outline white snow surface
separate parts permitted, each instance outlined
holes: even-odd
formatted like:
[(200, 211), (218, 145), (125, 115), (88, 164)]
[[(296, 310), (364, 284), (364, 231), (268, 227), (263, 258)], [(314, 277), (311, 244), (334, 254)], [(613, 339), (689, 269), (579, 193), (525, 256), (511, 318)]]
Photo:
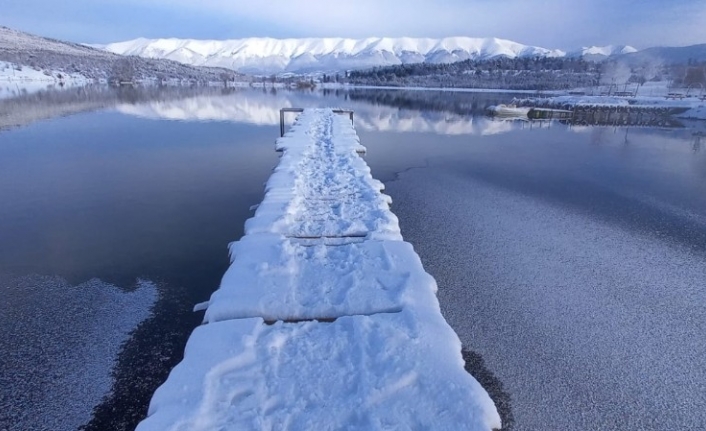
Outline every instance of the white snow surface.
[(428, 62), (433, 63), (447, 63), (469, 59), (485, 59), (501, 56), (514, 57), (534, 57), (538, 56), (559, 57), (566, 55), (563, 51), (525, 45), (508, 40), (492, 38), (449, 37), (440, 39), (403, 37), (399, 38), (374, 37), (362, 39), (330, 38), (281, 39), (265, 38), (250, 38), (230, 40), (160, 39), (139, 39), (102, 45), (92, 45), (121, 55), (135, 55), (150, 58), (164, 58), (192, 65), (230, 68), (242, 72), (267, 74), (285, 72), (335, 71), (408, 63)]
[(61, 82), (82, 85), (92, 82), (92, 80), (80, 74), (76, 73), (70, 74), (56, 70), (44, 70), (38, 69), (25, 65), (17, 65), (2, 61), (0, 61), (0, 88), (5, 87), (9, 87), (12, 85), (19, 85), (23, 88), (29, 84), (31, 92), (32, 84), (45, 86)]
[(419, 304), (436, 304), (436, 283), (423, 269), (421, 262), (410, 244), (402, 241), (368, 241), (332, 246), (322, 244), (310, 245), (277, 235), (269, 234), (245, 235), (240, 241), (231, 245), (232, 264), (224, 277), (219, 290), (212, 295), (205, 317), (208, 322), (248, 317), (262, 317), (268, 321), (314, 319), (401, 311), (405, 306)]
[(154, 393), (147, 417), (138, 427), (137, 431), (190, 430), (387, 430), (391, 429), (484, 430), (500, 428), (500, 418), (488, 394), (464, 368), (459, 338), (441, 316), (434, 279), (425, 272), (412, 246), (402, 240), (396, 218), (389, 209), (390, 200), (381, 193), (382, 184), (371, 177), (369, 169), (358, 153), (364, 151), (348, 117), (335, 114), (329, 109), (309, 109), (300, 114), (291, 130), (276, 143), (284, 155), (267, 185), (265, 200), (246, 225), (246, 236), (231, 245), (232, 264), (208, 304), (204, 324), (191, 334), (183, 361), (174, 368), (165, 384)]
[(267, 183), (265, 196), (254, 217), (245, 223), (245, 234), (276, 233), (295, 238), (325, 237), (334, 239), (350, 237), (401, 240), (397, 217), (389, 211), (390, 197), (379, 193), (383, 188), (383, 184), (372, 178), (369, 167), (356, 153), (365, 151), (347, 117), (332, 114), (323, 116), (316, 110), (311, 114), (301, 115), (288, 134), (278, 140), (276, 148), (284, 152), (282, 159)]
[(199, 327), (192, 334), (186, 347), (184, 360), (172, 371), (167, 382), (156, 391), (149, 408), (149, 416), (137, 427), (137, 431), (167, 430), (182, 431), (220, 430), (224, 431), (265, 430), (379, 430), (402, 429), (447, 430), (487, 430), (500, 425), (492, 403), (482, 387), (463, 368), (458, 338), (436, 310), (426, 309), (423, 315), (407, 309), (401, 313), (343, 317), (332, 323), (313, 322), (264, 324), (261, 318), (222, 321)]
[(604, 46), (594, 46), (584, 47), (568, 54), (570, 56), (598, 58), (637, 52), (638, 50), (633, 47), (625, 45), (608, 45)]

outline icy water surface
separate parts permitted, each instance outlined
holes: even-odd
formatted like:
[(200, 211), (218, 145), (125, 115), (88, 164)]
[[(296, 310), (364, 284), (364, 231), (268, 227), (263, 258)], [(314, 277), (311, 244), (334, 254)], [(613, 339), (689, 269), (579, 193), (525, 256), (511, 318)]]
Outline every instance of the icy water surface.
[[(180, 357), (188, 334), (200, 322), (201, 314), (190, 312), (194, 303), (207, 300), (228, 265), (227, 243), (240, 237), (250, 206), (261, 201), (263, 184), (278, 159), (273, 150), (281, 106), (336, 106), (355, 109), (355, 122), (374, 176), (385, 182), (406, 239), (414, 244), (427, 270), (437, 278), (443, 313), (463, 341), (470, 367), (502, 404), (507, 430), (682, 430), (706, 428), (706, 150), (702, 146), (704, 123), (681, 124), (677, 129), (581, 127), (560, 124), (495, 121), (482, 116), (483, 107), (512, 99), (508, 94), (357, 90), (352, 92), (296, 93), (261, 91), (112, 91), (102, 90), (32, 96), (0, 101), (0, 282), (3, 292), (1, 348), (12, 353), (0, 360), (0, 429), (73, 429), (82, 424), (93, 430), (132, 429), (145, 414), (150, 396)], [(43, 408), (37, 401), (41, 393), (62, 394), (69, 409)], [(87, 364), (89, 379), (75, 377), (82, 364)], [(89, 380), (98, 382), (90, 391), (76, 389)], [(109, 328), (111, 333), (96, 343), (96, 335)]]

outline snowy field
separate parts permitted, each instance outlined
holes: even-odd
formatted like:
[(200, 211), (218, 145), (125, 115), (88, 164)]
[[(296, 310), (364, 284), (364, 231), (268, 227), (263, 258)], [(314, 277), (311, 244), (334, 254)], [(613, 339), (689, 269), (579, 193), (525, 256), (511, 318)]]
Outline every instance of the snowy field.
[(0, 304), (0, 349), (3, 353), (0, 357), (0, 428), (4, 431), (72, 431), (91, 420), (92, 410), (110, 391), (113, 380), (111, 374), (121, 346), (135, 327), (150, 315), (150, 309), (157, 299), (157, 288), (151, 281), (139, 280), (132, 291), (126, 292), (117, 287), (94, 279), (73, 287), (62, 278), (36, 275), (19, 277), (0, 277), (0, 289), (3, 299)]

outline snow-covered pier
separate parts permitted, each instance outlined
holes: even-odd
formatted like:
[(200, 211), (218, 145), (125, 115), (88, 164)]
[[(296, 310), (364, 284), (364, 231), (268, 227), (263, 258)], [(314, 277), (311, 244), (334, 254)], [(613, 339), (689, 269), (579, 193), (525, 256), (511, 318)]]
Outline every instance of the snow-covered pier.
[(369, 167), (358, 154), (364, 150), (348, 117), (336, 114), (331, 110), (305, 110), (275, 146), (284, 153), (267, 184), (263, 201), (245, 225), (245, 236), (230, 246), (232, 263), (207, 305), (204, 323), (191, 334), (183, 361), (173, 369), (167, 381), (154, 393), (147, 418), (138, 425), (138, 431), (189, 430), (387, 430), (391, 429), (488, 430), (501, 426), (498, 414), (486, 391), (464, 369), (460, 341), (440, 313), (434, 278), (427, 274), (411, 245), (403, 241), (396, 216), (389, 210), (390, 198), (382, 193), (383, 184), (372, 178)]

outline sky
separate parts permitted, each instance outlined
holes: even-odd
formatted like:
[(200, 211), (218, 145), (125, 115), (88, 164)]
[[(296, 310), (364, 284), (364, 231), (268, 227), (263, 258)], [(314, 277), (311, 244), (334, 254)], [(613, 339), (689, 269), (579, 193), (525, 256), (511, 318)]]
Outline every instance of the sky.
[(154, 38), (169, 37), (203, 39), (229, 39), (249, 37), (272, 37), (279, 38), (302, 37), (440, 37), (451, 36), (498, 37), (530, 45), (568, 50), (590, 45), (625, 44), (640, 48), (655, 46), (681, 46), (706, 42), (706, 0), (391, 0), (96, 0), (0, 0), (0, 25), (41, 35), (75, 42), (104, 43), (128, 40), (140, 37)]

